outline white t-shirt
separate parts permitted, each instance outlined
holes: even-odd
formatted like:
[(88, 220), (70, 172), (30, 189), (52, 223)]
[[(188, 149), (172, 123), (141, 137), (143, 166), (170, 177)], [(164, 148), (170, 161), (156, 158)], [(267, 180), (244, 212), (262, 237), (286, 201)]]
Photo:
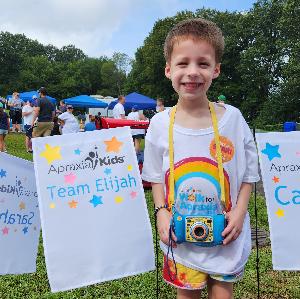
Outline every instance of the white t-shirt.
[(33, 114), (34, 108), (31, 106), (27, 104), (25, 105), (24, 105), (22, 109), (22, 113), (25, 112), (25, 113), (29, 112), (31, 113), (25, 116), (23, 116), (24, 121), (24, 125), (31, 125), (32, 123), (33, 118)]
[[(182, 214), (207, 215), (216, 214), (223, 208), (219, 205), (220, 191), (218, 172), (218, 166), (215, 156), (215, 145), (213, 128), (199, 129), (190, 129), (181, 127), (175, 124), (174, 129), (175, 194), (175, 206)], [(240, 187), (243, 182), (251, 183), (259, 181), (257, 153), (251, 132), (247, 124), (239, 110), (229, 105), (224, 105), (226, 109), (225, 113), (218, 123), (223, 160), (223, 165), (225, 172), (225, 184), (227, 204), (235, 207)], [(179, 244), (173, 249), (175, 261), (194, 269), (211, 274), (217, 274), (228, 275), (240, 272), (247, 261), (251, 250), (251, 239), (250, 220), (247, 212), (241, 234), (237, 239), (229, 244), (211, 247), (202, 247), (186, 242)], [(146, 181), (165, 184), (168, 180), (169, 160), (168, 135), (169, 119), (169, 111), (163, 111), (152, 118), (146, 137), (142, 178)], [(166, 255), (168, 247), (161, 242), (161, 247)], [(166, 194), (169, 186), (165, 186)]]
[(75, 133), (79, 132), (79, 124), (77, 120), (73, 114), (67, 111), (59, 115), (58, 118), (64, 121), (65, 122), (62, 128), (62, 134)]
[(118, 103), (114, 106), (113, 111), (113, 118), (117, 119), (121, 119), (121, 115), (124, 115), (125, 117), (125, 113), (124, 106), (120, 103)]
[[(130, 112), (127, 117), (128, 120), (133, 120), (138, 121), (140, 120), (140, 116), (138, 111), (134, 111), (136, 112)], [(145, 130), (143, 129), (131, 129), (131, 133), (133, 136), (142, 134), (143, 135), (145, 134)]]

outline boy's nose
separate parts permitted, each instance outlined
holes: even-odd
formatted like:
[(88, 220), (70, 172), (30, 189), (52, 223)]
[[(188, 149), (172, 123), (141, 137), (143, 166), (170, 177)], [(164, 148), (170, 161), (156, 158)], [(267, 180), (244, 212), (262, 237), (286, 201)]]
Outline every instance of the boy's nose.
[(192, 77), (198, 76), (199, 74), (198, 67), (195, 65), (190, 65), (188, 68), (188, 75)]

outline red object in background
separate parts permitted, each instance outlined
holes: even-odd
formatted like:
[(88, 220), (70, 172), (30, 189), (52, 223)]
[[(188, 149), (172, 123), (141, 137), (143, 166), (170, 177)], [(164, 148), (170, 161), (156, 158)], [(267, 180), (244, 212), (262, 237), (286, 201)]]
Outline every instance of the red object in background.
[[(133, 129), (143, 129), (147, 130), (149, 126), (149, 121), (137, 121), (124, 119), (120, 119), (108, 118), (101, 117), (101, 124), (103, 129), (113, 128), (120, 127), (129, 126)], [(143, 185), (144, 189), (151, 188), (151, 183), (146, 181), (142, 180)], [(139, 162), (138, 164), (140, 172), (141, 173), (142, 173), (143, 163)]]
[(129, 126), (133, 129), (147, 129), (149, 125), (149, 121), (138, 121), (123, 119), (106, 118), (102, 117), (101, 120), (102, 128), (108, 129), (106, 128), (113, 128), (120, 127)]

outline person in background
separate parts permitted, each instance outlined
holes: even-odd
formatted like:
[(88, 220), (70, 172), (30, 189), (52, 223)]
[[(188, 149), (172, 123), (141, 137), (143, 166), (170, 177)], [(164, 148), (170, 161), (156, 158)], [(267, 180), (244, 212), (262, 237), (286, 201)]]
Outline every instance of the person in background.
[(95, 125), (97, 130), (100, 130), (102, 128), (101, 119), (101, 112), (98, 112), (97, 116), (95, 116)]
[(125, 119), (125, 112), (124, 108), (125, 100), (125, 96), (121, 95), (118, 98), (118, 103), (114, 106), (113, 111), (113, 118), (118, 119)]
[[(142, 139), (144, 139), (145, 134), (145, 130), (143, 129), (131, 129), (131, 133), (134, 141), (135, 150), (137, 154), (140, 152), (140, 144)], [(145, 120), (145, 116), (141, 113), (139, 113), (137, 104), (132, 107), (132, 112), (129, 113), (127, 117), (128, 120), (134, 120), (136, 121)]]
[(62, 135), (71, 133), (75, 133), (79, 132), (79, 124), (76, 118), (73, 114), (73, 106), (71, 105), (67, 105), (67, 111), (58, 116), (58, 119), (60, 123), (62, 132)]
[(62, 100), (61, 99), (60, 104), (58, 110), (61, 112), (59, 113), (63, 113), (67, 111), (67, 107), (64, 101)]
[(55, 114), (55, 107), (52, 103), (47, 97), (47, 92), (44, 86), (39, 89), (39, 95), (40, 97), (38, 98), (36, 106), (34, 108), (34, 114), (31, 125), (33, 128), (32, 136), (33, 138), (37, 137), (41, 137), (50, 136), (53, 126), (53, 118)]
[(32, 142), (31, 144), (32, 132), (31, 127), (33, 116), (34, 111), (33, 104), (33, 100), (30, 100), (26, 102), (22, 109), (22, 114), (24, 127), (25, 135), (25, 143), (26, 149), (28, 153), (32, 153)]
[(0, 103), (4, 104), (3, 105), (3, 109), (5, 109), (6, 105), (6, 99), (1, 97), (0, 98)]
[(58, 121), (58, 117), (56, 116), (54, 116), (53, 121), (53, 128), (51, 132), (51, 136), (57, 135), (61, 135), (60, 126)]
[(5, 146), (4, 140), (10, 129), (10, 123), (8, 114), (5, 112), (4, 111), (3, 106), (4, 108), (3, 103), (0, 103), (0, 152), (2, 152), (6, 151)]
[(23, 103), (20, 98), (18, 92), (14, 92), (11, 99), (9, 100), (8, 104), (10, 111), (10, 115), (12, 122), (12, 131), (15, 132), (21, 132), (22, 116), (22, 103)]
[(95, 116), (91, 116), (90, 119), (90, 121), (89, 122), (85, 124), (84, 130), (87, 131), (92, 131), (96, 130), (95, 120)]
[(158, 98), (156, 101), (156, 112), (161, 112), (165, 110), (164, 104), (164, 100), (162, 98)]
[(225, 104), (226, 98), (225, 96), (221, 94), (221, 95), (218, 96), (218, 101), (216, 101), (220, 104)]
[(36, 107), (37, 105), (38, 98), (35, 94), (34, 96), (33, 94), (31, 103), (33, 107)]

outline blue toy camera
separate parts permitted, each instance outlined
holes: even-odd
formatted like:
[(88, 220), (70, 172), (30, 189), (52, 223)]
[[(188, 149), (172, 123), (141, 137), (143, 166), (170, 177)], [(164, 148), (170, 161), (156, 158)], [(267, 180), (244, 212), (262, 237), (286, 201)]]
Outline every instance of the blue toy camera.
[(221, 214), (218, 214), (210, 216), (196, 216), (182, 215), (177, 212), (175, 212), (173, 216), (173, 229), (175, 234), (177, 238), (177, 243), (188, 242), (194, 243), (196, 246), (210, 247), (222, 244), (224, 239), (221, 235), (226, 226), (226, 222), (225, 215)]

